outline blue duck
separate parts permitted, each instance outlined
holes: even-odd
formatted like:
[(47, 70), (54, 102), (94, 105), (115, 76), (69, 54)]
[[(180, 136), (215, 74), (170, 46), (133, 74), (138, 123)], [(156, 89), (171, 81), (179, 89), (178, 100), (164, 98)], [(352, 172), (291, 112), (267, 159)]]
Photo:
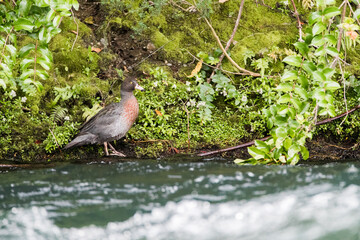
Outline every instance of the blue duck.
[(116, 155), (122, 157), (126, 156), (122, 153), (117, 151), (109, 142), (112, 141), (117, 140), (125, 136), (125, 135), (138, 117), (139, 109), (137, 100), (133, 93), (135, 89), (143, 91), (145, 90), (136, 82), (135, 78), (131, 77), (126, 79), (121, 86), (121, 102), (113, 103), (105, 107), (80, 127), (80, 132), (75, 139), (65, 146), (64, 149), (75, 147), (87, 144), (104, 144), (106, 156), (109, 155), (108, 148), (108, 144), (112, 151), (111, 155)]

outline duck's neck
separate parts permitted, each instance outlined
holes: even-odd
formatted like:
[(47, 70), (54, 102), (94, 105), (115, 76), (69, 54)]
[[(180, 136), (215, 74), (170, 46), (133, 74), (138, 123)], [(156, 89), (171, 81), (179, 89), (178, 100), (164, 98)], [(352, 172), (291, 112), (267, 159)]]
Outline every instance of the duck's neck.
[(126, 99), (134, 97), (134, 96), (133, 92), (121, 92), (121, 99)]

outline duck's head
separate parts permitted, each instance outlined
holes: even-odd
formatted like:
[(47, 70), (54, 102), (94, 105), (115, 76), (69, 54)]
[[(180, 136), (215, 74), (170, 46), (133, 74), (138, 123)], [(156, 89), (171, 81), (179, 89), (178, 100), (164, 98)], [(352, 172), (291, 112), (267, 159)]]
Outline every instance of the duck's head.
[(126, 79), (125, 79), (121, 86), (121, 92), (132, 92), (136, 89), (141, 91), (145, 91), (144, 88), (143, 88), (139, 85), (134, 77), (130, 77)]

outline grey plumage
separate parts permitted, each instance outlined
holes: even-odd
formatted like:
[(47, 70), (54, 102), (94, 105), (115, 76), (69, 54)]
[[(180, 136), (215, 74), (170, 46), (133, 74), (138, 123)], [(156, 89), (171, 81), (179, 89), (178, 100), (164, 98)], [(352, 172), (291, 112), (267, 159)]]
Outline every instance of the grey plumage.
[[(132, 92), (136, 89), (145, 90), (138, 85), (135, 79), (129, 79), (124, 81), (121, 87), (121, 101), (117, 103), (113, 103), (105, 107), (89, 120), (86, 122), (79, 128), (80, 132), (77, 137), (63, 148), (66, 149), (87, 144), (100, 144), (104, 143), (106, 155), (108, 155), (107, 148), (107, 142), (123, 138), (135, 121), (138, 115), (139, 110), (137, 101)], [(117, 151), (109, 144), (113, 152)]]

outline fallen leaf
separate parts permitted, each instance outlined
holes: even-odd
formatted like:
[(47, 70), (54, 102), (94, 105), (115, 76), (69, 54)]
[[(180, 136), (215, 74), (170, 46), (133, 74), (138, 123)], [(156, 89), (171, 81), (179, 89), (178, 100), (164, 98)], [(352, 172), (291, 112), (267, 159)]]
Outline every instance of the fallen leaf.
[(91, 51), (94, 52), (98, 53), (102, 51), (102, 49), (101, 48), (91, 47)]
[(85, 23), (90, 24), (94, 24), (94, 21), (93, 16), (90, 16), (84, 19), (84, 21)]
[(219, 3), (223, 3), (229, 1), (227, 0), (219, 0)]
[(163, 116), (163, 115), (159, 110), (155, 109), (156, 114), (159, 116)]
[(195, 68), (193, 70), (189, 76), (186, 76), (189, 78), (194, 77), (201, 69), (203, 61), (203, 59), (201, 59), (197, 64)]

